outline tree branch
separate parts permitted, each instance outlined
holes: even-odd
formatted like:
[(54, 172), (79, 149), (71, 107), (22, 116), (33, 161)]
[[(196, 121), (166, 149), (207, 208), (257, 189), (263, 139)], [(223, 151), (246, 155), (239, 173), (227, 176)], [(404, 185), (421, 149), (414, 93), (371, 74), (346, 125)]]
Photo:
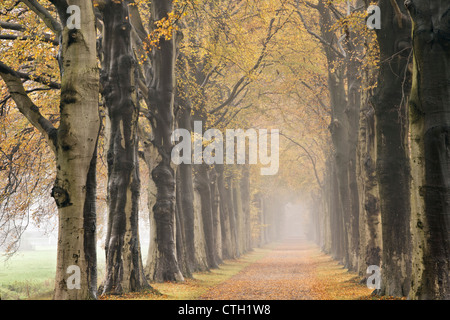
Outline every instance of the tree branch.
[(32, 81), (43, 84), (53, 89), (61, 89), (61, 85), (60, 84), (55, 82), (49, 81), (40, 76), (36, 76), (25, 73), (24, 72), (14, 71), (15, 73), (18, 77), (23, 79)]
[(306, 154), (310, 160), (312, 164), (316, 180), (320, 188), (323, 188), (322, 183), (318, 175), (318, 173), (316, 167), (316, 163), (314, 159), (311, 155), (309, 151), (302, 145), (286, 135), (284, 133), (280, 132), (279, 134), (283, 136), (290, 141), (301, 148)]
[[(226, 100), (220, 105), (211, 111), (212, 114), (216, 113), (233, 102), (233, 101), (243, 90), (247, 86), (252, 82), (248, 80), (248, 75), (244, 75), (236, 82), (232, 89), (230, 94)], [(276, 18), (272, 18), (269, 24), (268, 31), (266, 38), (263, 44), (263, 49), (262, 47), (261, 53), (253, 67), (249, 70), (248, 74), (255, 72), (260, 66), (263, 60), (266, 55), (268, 46), (271, 40), (276, 33), (281, 29), (284, 24), (280, 26), (272, 33), (274, 23)]]
[(61, 25), (44, 7), (35, 0), (21, 0), (21, 1), (40, 17), (49, 29), (51, 29), (56, 35), (57, 33), (58, 37), (62, 30), (62, 26)]
[(19, 31), (24, 31), (25, 29), (25, 27), (20, 24), (15, 23), (7, 22), (0, 21), (0, 27), (3, 29), (5, 29)]
[(67, 0), (49, 0), (56, 8), (57, 9), (59, 18), (63, 27), (67, 26), (66, 25), (66, 22), (68, 18), (68, 15), (67, 10), (69, 6)]
[(308, 27), (304, 18), (300, 10), (298, 0), (296, 2), (296, 8), (297, 8), (296, 12), (300, 18), (307, 32), (314, 37), (319, 40), (322, 44), (327, 46), (331, 49), (339, 56), (342, 58), (346, 57), (345, 51), (342, 52), (335, 48), (334, 46), (319, 35), (313, 31)]
[(402, 28), (403, 22), (402, 24), (403, 14), (400, 9), (396, 1), (397, 0), (390, 0), (390, 2), (393, 8), (395, 13), (395, 17), (396, 17), (399, 28)]
[(0, 40), (30, 40), (28, 39), (35, 40), (40, 40), (54, 45), (58, 47), (59, 43), (57, 40), (52, 39), (50, 35), (46, 34), (45, 34), (42, 36), (30, 36), (12, 35), (8, 34), (6, 35), (0, 35)]
[(55, 153), (56, 151), (57, 130), (53, 125), (53, 124), (40, 113), (39, 109), (32, 101), (29, 97), (23, 85), (19, 74), (0, 61), (0, 75), (5, 82), (11, 95), (19, 110), (28, 120), (43, 136), (47, 141), (48, 144)]

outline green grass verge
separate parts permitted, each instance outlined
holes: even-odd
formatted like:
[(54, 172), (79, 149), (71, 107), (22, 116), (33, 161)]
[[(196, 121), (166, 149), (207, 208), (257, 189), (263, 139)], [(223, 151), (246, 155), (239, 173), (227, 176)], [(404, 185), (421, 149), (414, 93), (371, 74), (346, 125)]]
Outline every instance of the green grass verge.
[[(4, 300), (43, 299), (51, 299), (54, 288), (54, 281), (56, 269), (56, 263), (57, 253), (56, 248), (46, 247), (36, 247), (36, 250), (28, 251), (20, 251), (8, 259), (0, 253), (0, 299)], [(102, 280), (105, 259), (103, 250), (98, 247), (98, 277)]]
[(4, 300), (9, 300), (26, 299), (53, 290), (54, 284), (54, 276), (56, 269), (56, 250), (47, 250), (24, 251), (17, 253), (9, 259), (0, 258), (0, 297)]
[[(51, 299), (54, 287), (54, 280), (56, 269), (56, 249), (38, 248), (33, 251), (22, 251), (5, 261), (4, 257), (0, 256), (0, 299), (5, 300), (29, 299), (44, 300)], [(219, 268), (206, 272), (195, 273), (192, 279), (188, 279), (183, 283), (154, 283), (150, 284), (156, 291), (149, 291), (142, 293), (134, 293), (122, 296), (108, 297), (106, 299), (148, 299), (171, 300), (196, 300), (210, 288), (228, 279), (249, 265), (265, 256), (275, 244), (262, 248), (257, 248), (237, 259), (224, 261)], [(104, 270), (104, 251), (98, 248), (98, 279), (102, 279)], [(143, 248), (143, 258), (145, 259), (147, 248)]]

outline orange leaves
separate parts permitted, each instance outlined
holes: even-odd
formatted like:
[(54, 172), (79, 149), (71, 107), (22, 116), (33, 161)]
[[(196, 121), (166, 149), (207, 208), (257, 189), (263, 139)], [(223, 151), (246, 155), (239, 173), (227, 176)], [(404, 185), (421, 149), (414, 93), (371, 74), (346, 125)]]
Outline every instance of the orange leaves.
[(316, 245), (303, 241), (294, 240), (284, 242), (264, 258), (251, 265), (229, 280), (207, 292), (202, 298), (218, 300), (226, 299), (239, 300), (249, 300), (253, 299), (262, 300), (317, 300), (356, 299), (368, 295), (371, 290), (364, 286), (350, 280), (356, 276), (346, 271), (328, 256), (321, 253)]
[[(371, 295), (372, 290), (360, 283), (360, 278), (354, 273), (349, 272), (329, 256), (320, 251), (316, 245), (305, 240), (291, 239), (278, 244), (274, 248), (230, 278), (223, 278), (222, 282), (204, 291), (209, 286), (211, 281), (199, 274), (194, 275), (194, 279), (186, 279), (186, 283), (168, 283), (154, 284), (154, 290), (150, 290), (140, 293), (130, 293), (119, 296), (101, 296), (100, 300), (168, 300), (178, 299), (189, 300), (193, 299), (214, 300), (405, 300), (405, 298), (397, 298), (389, 296), (380, 297)], [(225, 265), (220, 268), (209, 273), (224, 273), (229, 266)], [(204, 293), (198, 296), (202, 289)], [(217, 279), (211, 284), (217, 283)]]
[(169, 41), (173, 38), (174, 32), (179, 29), (174, 23), (181, 17), (173, 12), (169, 12), (168, 17), (165, 17), (160, 20), (155, 22), (155, 28), (149, 35), (146, 49), (151, 51), (153, 47), (157, 47), (161, 39), (165, 39), (165, 40)]
[(148, 289), (141, 292), (135, 292), (127, 293), (120, 295), (103, 295), (99, 296), (99, 300), (151, 300), (162, 299), (166, 297), (162, 294), (156, 290), (152, 289)]
[[(187, 5), (188, 1), (173, 0), (174, 7), (174, 11), (168, 13), (166, 17), (154, 22), (154, 28), (149, 34), (145, 47), (146, 51), (150, 52), (153, 48), (158, 47), (159, 43), (162, 39), (169, 41), (172, 39), (175, 33), (179, 29), (177, 24), (180, 19), (187, 14), (184, 10), (184, 7)], [(138, 1), (137, 5), (142, 9), (142, 4)], [(145, 13), (145, 8), (143, 13)]]

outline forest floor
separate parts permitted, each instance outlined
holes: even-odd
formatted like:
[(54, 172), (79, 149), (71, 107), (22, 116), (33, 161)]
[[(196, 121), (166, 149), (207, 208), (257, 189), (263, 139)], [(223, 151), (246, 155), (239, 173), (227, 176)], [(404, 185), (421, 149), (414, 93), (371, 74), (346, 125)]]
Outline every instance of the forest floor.
[(206, 272), (196, 273), (192, 279), (188, 279), (183, 283), (173, 283), (151, 284), (158, 293), (150, 291), (146, 293), (133, 293), (122, 296), (109, 296), (100, 298), (107, 300), (113, 299), (164, 300), (378, 300), (393, 299), (389, 297), (372, 296), (372, 289), (367, 288), (366, 283), (360, 283), (360, 278), (356, 273), (350, 272), (328, 255), (322, 252), (318, 246), (304, 239), (292, 238), (261, 248), (257, 248), (238, 259), (224, 261), (220, 268)]
[(366, 299), (370, 297), (372, 290), (367, 288), (366, 284), (360, 284), (357, 275), (346, 270), (329, 256), (321, 252), (317, 246), (305, 240), (293, 238), (285, 240), (279, 244), (265, 256), (226, 281), (212, 288), (199, 299), (229, 300), (316, 300), (355, 299)]

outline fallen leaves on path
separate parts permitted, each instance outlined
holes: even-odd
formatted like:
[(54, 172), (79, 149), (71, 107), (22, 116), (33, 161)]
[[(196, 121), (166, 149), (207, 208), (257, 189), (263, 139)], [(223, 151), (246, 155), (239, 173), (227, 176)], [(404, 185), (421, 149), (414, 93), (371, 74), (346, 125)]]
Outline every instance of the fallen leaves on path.
[(206, 294), (202, 295), (201, 299), (222, 300), (337, 300), (363, 299), (369, 297), (372, 290), (359, 283), (356, 274), (350, 273), (330, 257), (320, 251), (317, 246), (304, 240), (292, 239), (282, 243), (266, 256), (246, 268), (239, 273), (223, 283), (209, 290)]
[(238, 259), (226, 261), (219, 269), (194, 274), (194, 279), (187, 279), (182, 283), (172, 283), (152, 284), (155, 290), (148, 290), (144, 292), (130, 293), (118, 296), (101, 296), (100, 300), (172, 300), (176, 299), (189, 300), (193, 299), (210, 300), (402, 300), (406, 298), (397, 298), (386, 296), (375, 296), (371, 294), (373, 290), (360, 283), (360, 278), (357, 274), (347, 271), (343, 266), (321, 251), (319, 247), (313, 243), (299, 239), (290, 239), (264, 249), (256, 249)]

